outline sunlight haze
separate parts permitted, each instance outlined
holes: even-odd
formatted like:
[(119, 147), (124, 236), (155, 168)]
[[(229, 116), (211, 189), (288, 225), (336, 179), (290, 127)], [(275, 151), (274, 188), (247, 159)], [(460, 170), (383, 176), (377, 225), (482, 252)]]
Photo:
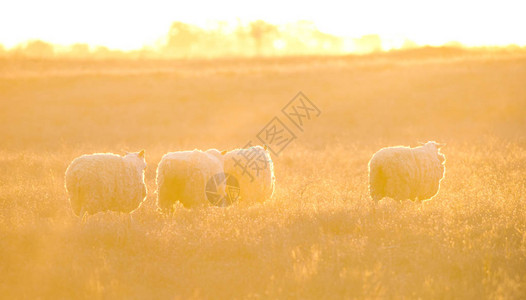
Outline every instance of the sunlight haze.
[(467, 46), (526, 45), (526, 35), (522, 32), (526, 25), (526, 18), (522, 17), (523, 5), (518, 1), (483, 2), (477, 1), (386, 1), (351, 2), (325, 1), (323, 10), (316, 2), (292, 1), (267, 1), (262, 3), (230, 0), (218, 2), (212, 1), (175, 2), (171, 1), (151, 1), (147, 4), (134, 1), (69, 1), (53, 0), (48, 2), (30, 1), (11, 1), (0, 4), (0, 43), (8, 49), (29, 40), (38, 39), (55, 44), (68, 45), (75, 43), (86, 43), (92, 46), (105, 46), (113, 49), (128, 50), (139, 49), (145, 46), (154, 46), (164, 38), (172, 22), (179, 21), (208, 28), (218, 21), (225, 21), (233, 26), (239, 23), (243, 24), (260, 19), (273, 24), (281, 25), (301, 20), (312, 21), (321, 32), (343, 37), (357, 38), (369, 34), (377, 34), (387, 41), (391, 40), (394, 47), (406, 38), (420, 45), (440, 45), (455, 41)]
[(62, 1), (0, 1), (0, 299), (302, 299), (497, 299), (526, 300), (526, 16), (520, 1), (250, 1)]

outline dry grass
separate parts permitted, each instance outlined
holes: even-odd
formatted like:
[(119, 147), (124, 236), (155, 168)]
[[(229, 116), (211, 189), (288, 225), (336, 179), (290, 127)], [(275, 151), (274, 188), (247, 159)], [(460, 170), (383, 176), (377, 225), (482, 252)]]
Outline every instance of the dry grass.
[[(399, 58), (387, 57), (312, 58), (186, 62), (138, 61), (77, 62), (67, 61), (1, 61), (0, 73), (0, 298), (355, 298), (523, 298), (526, 291), (526, 57)], [(216, 147), (222, 149), (236, 148), (251, 139), (300, 89), (322, 109), (322, 115), (308, 124), (303, 134), (274, 161), (278, 185), (274, 199), (259, 206), (198, 210), (179, 209), (170, 217), (160, 215), (155, 209), (155, 167), (164, 152), (185, 149)], [(134, 214), (134, 225), (129, 229), (113, 214), (96, 214), (83, 227), (72, 213), (63, 186), (63, 173), (71, 160), (81, 154), (95, 152), (117, 152), (146, 148), (148, 199)], [(438, 197), (424, 204), (384, 202), (373, 208), (367, 190), (367, 163), (371, 155), (381, 146), (402, 144), (411, 145), (428, 140), (446, 141), (447, 174)]]

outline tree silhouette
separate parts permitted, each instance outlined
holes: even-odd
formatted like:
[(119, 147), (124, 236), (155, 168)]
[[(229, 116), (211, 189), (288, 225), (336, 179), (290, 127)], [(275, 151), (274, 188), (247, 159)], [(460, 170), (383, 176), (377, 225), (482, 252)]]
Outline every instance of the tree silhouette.
[(368, 34), (370, 35), (365, 35), (358, 39), (355, 39), (354, 42), (358, 53), (370, 53), (381, 52), (382, 50), (382, 42), (380, 36), (376, 34)]
[(88, 44), (80, 43), (76, 43), (71, 46), (70, 51), (71, 55), (75, 57), (79, 57), (84, 58), (90, 56), (91, 52)]
[(23, 54), (30, 57), (46, 58), (53, 57), (54, 55), (54, 49), (52, 45), (43, 41), (39, 40), (34, 40), (28, 42), (23, 49)]
[(171, 26), (168, 35), (166, 44), (165, 49), (169, 54), (180, 56), (180, 55), (187, 56), (191, 54), (194, 48), (198, 47), (204, 33), (199, 27), (191, 25), (181, 22), (174, 22)]
[[(250, 28), (250, 36), (255, 40), (256, 53), (259, 57), (261, 55), (263, 50), (265, 46), (268, 46), (268, 44), (271, 44), (275, 37), (279, 33), (277, 26), (268, 23), (262, 20), (256, 20), (258, 21), (251, 22), (249, 26)], [(271, 36), (274, 35), (274, 37)]]

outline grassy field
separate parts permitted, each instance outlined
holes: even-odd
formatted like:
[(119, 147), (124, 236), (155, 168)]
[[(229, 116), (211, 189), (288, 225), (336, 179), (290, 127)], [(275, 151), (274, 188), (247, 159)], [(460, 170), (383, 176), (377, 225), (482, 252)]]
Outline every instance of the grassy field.
[[(460, 55), (411, 56), (377, 55), (360, 57), (251, 59), (204, 61), (85, 61), (0, 59), (0, 298), (140, 298), (157, 299), (180, 298), (472, 298), (525, 298), (526, 290), (526, 56), (516, 55)], [(265, 126), (298, 91), (303, 91), (323, 112), (305, 125), (304, 131), (274, 160), (277, 185), (273, 199), (259, 205), (199, 210), (177, 209), (172, 217), (159, 214), (155, 202), (155, 168), (165, 152), (198, 148), (232, 149), (246, 144)], [(74, 158), (84, 153), (136, 151), (146, 149), (148, 198), (133, 215), (134, 222), (129, 229), (116, 213), (97, 214), (82, 225), (72, 212), (63, 184), (65, 169)], [(373, 206), (368, 194), (367, 162), (375, 151), (388, 145), (412, 145), (429, 140), (445, 141), (446, 173), (438, 196), (423, 204), (385, 200)]]

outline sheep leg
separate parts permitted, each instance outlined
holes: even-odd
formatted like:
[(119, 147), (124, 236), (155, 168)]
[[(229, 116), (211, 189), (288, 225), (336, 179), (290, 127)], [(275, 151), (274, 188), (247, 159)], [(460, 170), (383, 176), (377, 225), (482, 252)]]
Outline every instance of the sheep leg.
[(410, 194), (410, 189), (408, 185), (406, 184), (402, 184), (398, 186), (398, 190), (397, 195), (398, 195), (397, 200), (401, 201), (409, 199), (411, 199)]
[(127, 222), (127, 226), (129, 230), (130, 229), (132, 225), (133, 219), (132, 215), (129, 213), (128, 213), (126, 218)]
[(121, 223), (125, 224), (125, 225), (128, 229), (130, 226), (130, 219), (131, 215), (129, 213), (119, 212), (119, 219)]
[(397, 201), (401, 201), (406, 200), (410, 198), (410, 190), (408, 185), (404, 182), (400, 182), (400, 180), (390, 179), (388, 179), (385, 186), (386, 196), (390, 197)]
[(379, 168), (371, 168), (370, 175), (369, 174), (370, 178), (369, 186), (371, 198), (376, 202), (380, 201), (382, 198), (386, 196), (386, 192), (385, 194), (386, 189), (387, 179), (383, 173), (384, 172), (381, 172)]
[(87, 222), (88, 215), (84, 207), (85, 206), (82, 206), (80, 212), (79, 216), (81, 221), (81, 224), (86, 224)]
[(166, 182), (165, 184), (164, 184), (160, 187), (158, 195), (158, 206), (160, 207), (163, 212), (171, 212), (173, 209), (173, 205), (175, 201), (174, 197), (174, 193), (170, 188)]

